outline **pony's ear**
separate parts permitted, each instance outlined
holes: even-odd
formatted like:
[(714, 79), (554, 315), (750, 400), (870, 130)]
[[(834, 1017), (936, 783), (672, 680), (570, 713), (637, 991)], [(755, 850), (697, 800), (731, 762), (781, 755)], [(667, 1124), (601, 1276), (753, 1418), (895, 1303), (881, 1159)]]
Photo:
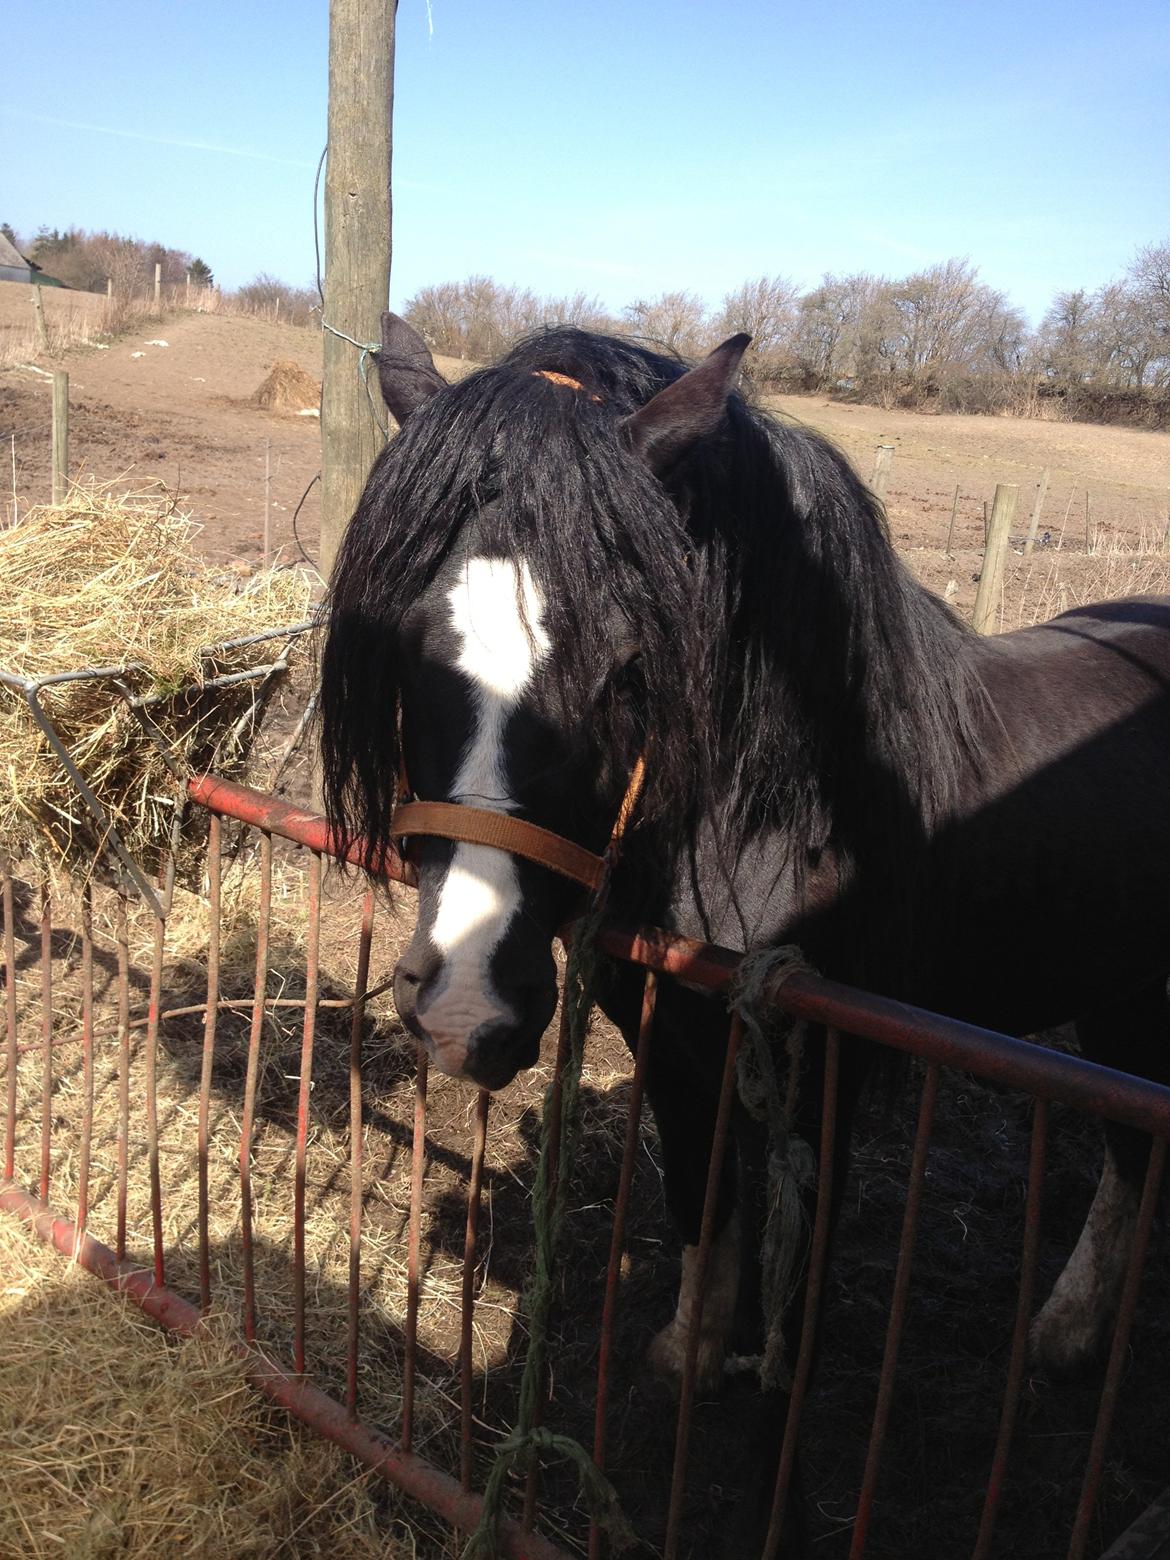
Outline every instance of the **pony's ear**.
[(421, 336), (403, 319), (391, 312), (384, 312), (381, 324), (381, 349), (375, 354), (383, 400), (395, 419), (401, 423), (424, 402), (447, 384), (435, 367), (429, 350)]
[(624, 425), (633, 447), (657, 475), (664, 475), (697, 441), (716, 431), (725, 414), (726, 403), (751, 336), (740, 332), (723, 342), (702, 362), (658, 393), (644, 406), (624, 420)]

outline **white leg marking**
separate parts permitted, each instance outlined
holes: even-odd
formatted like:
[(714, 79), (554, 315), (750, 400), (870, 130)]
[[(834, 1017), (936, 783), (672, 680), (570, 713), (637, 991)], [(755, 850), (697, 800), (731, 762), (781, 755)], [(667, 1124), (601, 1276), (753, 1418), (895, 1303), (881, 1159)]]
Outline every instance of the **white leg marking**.
[(1030, 1329), (1031, 1355), (1040, 1366), (1054, 1374), (1068, 1374), (1091, 1362), (1102, 1346), (1115, 1318), (1136, 1228), (1139, 1202), (1138, 1189), (1121, 1178), (1107, 1148), (1101, 1178), (1076, 1248)]
[[(711, 1244), (700, 1329), (695, 1387), (700, 1396), (713, 1396), (719, 1389), (739, 1287), (739, 1242), (738, 1221), (734, 1216)], [(667, 1379), (681, 1383), (685, 1360), (688, 1334), (698, 1300), (697, 1279), (698, 1246), (684, 1246), (679, 1298), (675, 1316), (652, 1340), (647, 1357), (653, 1370)]]
[[(493, 558), (471, 558), (449, 596), (453, 625), (462, 642), (456, 664), (472, 685), (477, 720), (454, 783), (452, 800), (505, 812), (516, 807), (507, 790), (503, 745), (506, 722), (550, 644), (541, 624), (543, 603), (527, 563)], [(441, 890), (430, 937), (444, 957), (443, 977), (433, 1002), (418, 1010), (418, 1021), (433, 1040), (435, 1061), (442, 1071), (458, 1074), (465, 1064), (470, 1037), (481, 1024), (514, 1016), (490, 984), (490, 959), (521, 903), (516, 865), (507, 853), (483, 846), (458, 844)]]

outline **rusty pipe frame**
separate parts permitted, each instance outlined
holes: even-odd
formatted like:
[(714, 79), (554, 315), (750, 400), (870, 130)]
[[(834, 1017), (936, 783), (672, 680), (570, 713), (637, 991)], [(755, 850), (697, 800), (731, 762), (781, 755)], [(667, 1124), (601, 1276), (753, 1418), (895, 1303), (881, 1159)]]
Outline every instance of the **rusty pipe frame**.
[[(461, 1490), (459, 1482), (417, 1456), (406, 1454), (348, 1415), (342, 1404), (260, 1351), (241, 1344), (232, 1346), (251, 1384), (294, 1417), (343, 1447), (378, 1475), (426, 1505), (456, 1529), (473, 1531), (482, 1513), (482, 1497)], [(74, 1221), (55, 1215), (52, 1209), (9, 1183), (0, 1183), (0, 1209), (21, 1219), (40, 1239), (70, 1257), (135, 1303), (146, 1314), (172, 1332), (188, 1336), (198, 1333), (203, 1319), (199, 1308), (153, 1280), (151, 1273), (130, 1262), (118, 1259), (111, 1250), (88, 1235), (80, 1235)], [(568, 1553), (537, 1534), (521, 1532), (516, 1522), (506, 1519), (500, 1523), (499, 1536), (505, 1554), (515, 1560), (570, 1560)]]
[[(809, 973), (795, 973), (770, 988), (770, 1001), (794, 1015), (958, 1070), (971, 1070), (993, 1084), (1016, 1088), (1170, 1139), (1170, 1089), (1024, 1040), (949, 1018), (896, 1000), (867, 993)], [(729, 992), (743, 954), (658, 929), (606, 925), (598, 935), (598, 948), (614, 957), (698, 985), (716, 994)], [(250, 823), (293, 842), (336, 855), (324, 817), (214, 776), (203, 776), (189, 784), (190, 799), (223, 816)], [(412, 885), (415, 879), (408, 863), (391, 853), (379, 876)], [(355, 842), (345, 858), (353, 864), (361, 861), (361, 842)]]

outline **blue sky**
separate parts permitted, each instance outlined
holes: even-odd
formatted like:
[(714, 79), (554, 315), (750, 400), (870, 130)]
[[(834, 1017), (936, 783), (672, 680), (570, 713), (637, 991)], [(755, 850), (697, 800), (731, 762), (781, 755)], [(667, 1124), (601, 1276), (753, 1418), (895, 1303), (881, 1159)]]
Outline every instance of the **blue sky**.
[[(951, 256), (967, 256), (1035, 320), (1056, 289), (1098, 285), (1121, 272), (1138, 245), (1170, 239), (1170, 6), (1165, 1), (981, 0), (980, 5), (919, 0), (809, 6), (774, 0), (429, 0), (399, 0), (395, 122), (393, 302), (401, 305), (421, 284), (483, 273), (547, 293), (594, 292), (612, 307), (670, 288), (691, 288), (712, 303), (744, 279), (777, 271), (808, 287), (826, 271), (897, 275)], [(0, 106), (0, 215), (25, 235), (41, 225), (113, 228), (199, 253), (230, 287), (264, 270), (303, 285), (313, 276), (312, 179), (325, 134), (328, 1), (47, 1), (8, 9), (4, 21), (5, 90)]]

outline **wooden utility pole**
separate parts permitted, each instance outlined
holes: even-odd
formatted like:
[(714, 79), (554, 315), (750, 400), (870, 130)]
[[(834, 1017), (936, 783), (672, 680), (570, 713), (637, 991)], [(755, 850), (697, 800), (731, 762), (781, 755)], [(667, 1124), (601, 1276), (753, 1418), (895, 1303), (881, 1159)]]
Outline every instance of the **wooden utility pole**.
[(37, 343), (39, 351), (44, 352), (48, 351), (48, 338), (41, 287), (35, 283), (32, 288), (32, 302), (34, 313)]
[(1005, 561), (1019, 488), (1011, 484), (996, 484), (983, 563), (973, 615), (973, 625), (977, 632), (984, 634), (993, 632), (999, 610)]
[(57, 369), (53, 375), (52, 398), (52, 504), (59, 505), (64, 503), (68, 485), (68, 429), (69, 407), (69, 380), (67, 372)]
[(372, 363), (364, 385), (360, 371), (360, 347), (380, 341), (380, 317), (388, 303), (391, 249), (391, 161), (395, 0), (330, 0), (328, 151), (325, 184), (325, 243), (323, 384), (321, 413), (322, 455), (320, 569), (328, 576), (345, 526), (353, 512), (371, 465), (385, 443), (380, 423), (386, 419)]

